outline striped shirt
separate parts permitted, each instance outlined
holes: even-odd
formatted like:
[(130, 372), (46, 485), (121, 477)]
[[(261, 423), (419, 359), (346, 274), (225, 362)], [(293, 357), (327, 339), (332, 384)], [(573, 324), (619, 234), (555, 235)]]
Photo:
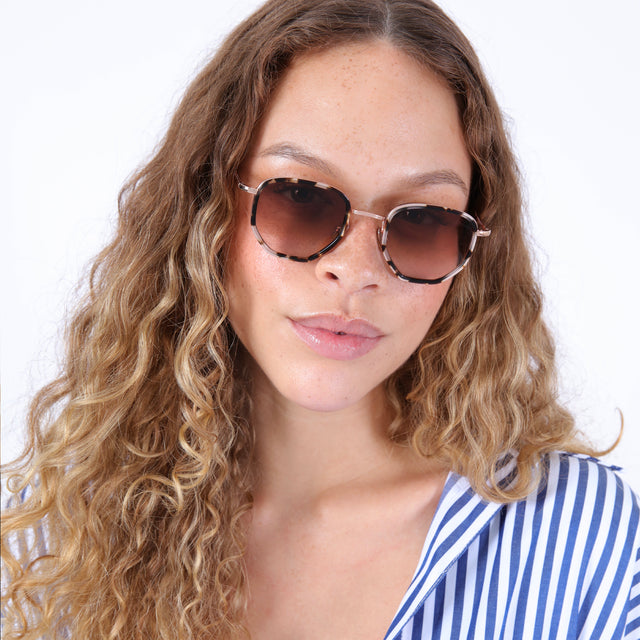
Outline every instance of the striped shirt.
[(505, 505), (486, 502), (474, 492), (465, 478), (450, 474), (426, 540), (416, 572), (384, 640), (527, 639), (608, 639), (640, 640), (640, 508), (638, 499), (613, 469), (591, 458), (565, 453), (548, 456), (548, 479), (543, 489), (527, 499)]

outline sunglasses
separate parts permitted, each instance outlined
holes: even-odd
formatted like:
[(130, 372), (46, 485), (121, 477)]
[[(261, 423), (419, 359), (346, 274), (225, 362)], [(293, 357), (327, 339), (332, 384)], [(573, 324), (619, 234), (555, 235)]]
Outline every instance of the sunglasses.
[(492, 232), (470, 214), (438, 206), (414, 203), (397, 206), (385, 216), (353, 209), (347, 197), (338, 189), (322, 183), (293, 178), (273, 178), (263, 181), (255, 189), (238, 181), (238, 188), (253, 195), (251, 226), (258, 241), (270, 254), (300, 262), (312, 261), (333, 249), (341, 240), (348, 229), (351, 215), (367, 216), (381, 222), (377, 235), (379, 249), (392, 272), (399, 278), (412, 283), (435, 284), (445, 281), (460, 272), (470, 259), (478, 237), (487, 237)]

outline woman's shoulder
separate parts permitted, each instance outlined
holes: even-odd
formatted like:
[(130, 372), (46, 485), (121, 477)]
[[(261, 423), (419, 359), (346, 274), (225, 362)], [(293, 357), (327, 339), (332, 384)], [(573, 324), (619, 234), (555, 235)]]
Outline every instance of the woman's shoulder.
[(559, 585), (564, 585), (564, 590), (575, 594), (574, 602), (587, 628), (599, 629), (614, 624), (610, 612), (618, 611), (620, 631), (626, 626), (625, 637), (632, 637), (640, 628), (640, 502), (637, 495), (620, 474), (621, 469), (589, 456), (557, 451), (544, 457), (545, 474), (538, 490), (525, 500), (510, 507), (509, 511), (518, 515), (519, 524), (526, 532), (521, 539), (529, 541), (529, 550), (525, 552), (532, 567), (538, 565), (538, 580), (553, 579)]
[[(510, 637), (552, 637), (550, 629), (557, 629), (557, 638), (636, 638), (640, 625), (640, 510), (638, 498), (621, 476), (617, 468), (587, 456), (555, 451), (543, 458), (540, 483), (523, 499), (504, 503), (488, 501), (472, 488), (468, 479), (454, 473), (450, 474), (415, 577), (393, 629), (454, 628), (465, 614), (471, 621), (467, 637), (497, 638), (506, 635)], [(505, 488), (515, 481), (517, 472), (516, 455), (508, 455), (498, 469), (498, 479)]]
[[(552, 502), (572, 507), (574, 511), (580, 508), (602, 511), (607, 503), (619, 517), (623, 511), (637, 525), (640, 520), (640, 502), (637, 495), (621, 475), (621, 468), (587, 455), (565, 452), (554, 452), (545, 456), (543, 460), (544, 471), (543, 479), (535, 497), (536, 501)], [(533, 500), (533, 495), (528, 500)]]
[[(554, 566), (556, 571), (569, 572), (579, 565), (580, 578), (586, 582), (613, 574), (625, 583), (634, 574), (640, 581), (640, 502), (636, 494), (621, 476), (619, 468), (585, 455), (563, 452), (553, 452), (543, 457), (539, 484), (525, 498), (504, 503), (487, 501), (472, 488), (468, 479), (455, 473), (450, 474), (428, 538), (430, 552), (439, 557), (438, 548), (445, 548), (459, 556), (480, 541), (499, 555), (507, 549), (511, 564), (533, 567), (538, 565), (542, 576)], [(510, 454), (503, 461), (499, 470), (499, 481), (506, 490), (515, 479), (517, 471), (516, 456)]]
[[(621, 469), (589, 456), (565, 452), (553, 452), (543, 457), (539, 485), (523, 499), (505, 503), (488, 502), (473, 490), (466, 479), (460, 476), (450, 478), (451, 484), (445, 491), (449, 493), (443, 500), (443, 520), (450, 523), (465, 513), (465, 529), (478, 525), (476, 535), (483, 533), (500, 546), (510, 544), (521, 563), (533, 558), (542, 563), (542, 573), (553, 565), (564, 566), (563, 558), (570, 567), (580, 555), (581, 576), (585, 579), (616, 575), (618, 579), (628, 580), (632, 574), (640, 581), (640, 499), (620, 474)], [(517, 468), (515, 456), (508, 456), (501, 469), (503, 487), (514, 481)]]
[(640, 503), (637, 495), (620, 474), (621, 469), (589, 456), (564, 452), (555, 452), (544, 457), (545, 473), (538, 489), (525, 499), (506, 506), (502, 516), (507, 529), (511, 520), (512, 531), (521, 531), (521, 550), (531, 564), (539, 566), (539, 579), (551, 576), (560, 584), (572, 585), (581, 596), (584, 607), (613, 606), (614, 599), (620, 600), (619, 605), (627, 608), (628, 619), (640, 625)]
[(570, 540), (573, 536), (586, 535), (586, 542), (592, 545), (605, 544), (610, 547), (620, 540), (627, 546), (640, 546), (640, 501), (636, 493), (622, 477), (620, 468), (587, 455), (564, 452), (553, 452), (544, 456), (542, 478), (538, 488), (523, 500), (507, 505), (507, 510), (516, 512), (530, 520), (531, 524), (566, 537)]

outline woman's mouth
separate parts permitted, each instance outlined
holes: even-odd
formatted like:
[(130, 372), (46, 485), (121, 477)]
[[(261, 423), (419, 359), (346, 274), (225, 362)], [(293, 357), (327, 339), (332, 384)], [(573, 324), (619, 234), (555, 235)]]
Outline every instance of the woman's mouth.
[(290, 319), (291, 325), (295, 333), (308, 347), (321, 356), (336, 360), (351, 360), (363, 356), (374, 348), (383, 336), (383, 332), (370, 323), (359, 319), (349, 320), (330, 314), (321, 314), (302, 318)]

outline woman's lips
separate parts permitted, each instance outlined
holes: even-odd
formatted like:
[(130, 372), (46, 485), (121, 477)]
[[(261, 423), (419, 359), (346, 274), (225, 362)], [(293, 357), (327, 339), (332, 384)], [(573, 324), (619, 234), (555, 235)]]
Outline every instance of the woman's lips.
[(373, 349), (383, 336), (382, 332), (373, 325), (363, 320), (346, 320), (338, 316), (322, 314), (308, 317), (290, 319), (292, 327), (297, 336), (312, 350), (322, 356), (337, 360), (351, 360), (361, 357)]

